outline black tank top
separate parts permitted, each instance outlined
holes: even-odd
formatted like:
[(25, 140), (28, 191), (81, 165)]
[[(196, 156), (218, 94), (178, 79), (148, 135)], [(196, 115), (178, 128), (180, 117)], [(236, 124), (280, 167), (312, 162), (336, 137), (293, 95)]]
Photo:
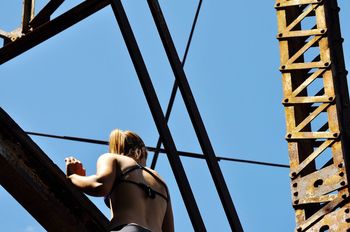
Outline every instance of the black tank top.
[[(132, 166), (125, 170), (116, 181), (109, 195), (106, 196), (104, 200), (105, 204), (109, 207), (109, 201), (110, 195), (113, 191), (117, 185), (124, 183), (132, 184), (137, 186), (143, 190), (148, 198), (154, 199), (157, 195), (161, 197), (167, 201), (168, 203), (168, 196), (169, 196), (167, 187), (163, 181), (153, 173), (149, 170), (143, 166), (137, 163), (135, 166)], [(155, 190), (148, 185), (145, 184), (141, 182), (137, 182), (130, 180), (125, 179), (125, 176), (131, 172), (138, 169), (140, 169), (145, 171), (148, 173), (159, 182), (162, 183), (166, 190), (167, 194), (167, 196)]]

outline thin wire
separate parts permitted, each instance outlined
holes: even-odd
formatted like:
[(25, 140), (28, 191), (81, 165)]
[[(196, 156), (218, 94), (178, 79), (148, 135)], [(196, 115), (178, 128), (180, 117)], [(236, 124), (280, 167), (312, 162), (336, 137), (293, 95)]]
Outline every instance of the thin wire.
[[(33, 132), (25, 132), (29, 135), (39, 136), (43, 137), (54, 138), (58, 139), (75, 141), (80, 142), (103, 145), (109, 145), (108, 141), (99, 140), (86, 138), (67, 136), (54, 135), (41, 133)], [(266, 166), (279, 167), (286, 168), (290, 168), (290, 166), (288, 165), (257, 161), (240, 159), (232, 158), (227, 157), (217, 156), (217, 160), (220, 161), (222, 160), (227, 161), (245, 163), (260, 165)], [(178, 154), (181, 156), (193, 158), (205, 159), (205, 157), (203, 154), (188, 152), (182, 151), (178, 151)], [(152, 147), (146, 147), (149, 152), (153, 152), (157, 151), (160, 153), (166, 153), (166, 150), (161, 148), (159, 149)]]
[[(201, 7), (202, 3), (202, 0), (199, 1), (199, 2), (191, 29), (189, 37), (187, 43), (184, 55), (182, 62), (182, 67), (184, 67), (192, 40), (194, 32), (197, 22)], [(175, 80), (173, 86), (172, 90), (167, 109), (165, 117), (165, 118), (168, 123), (172, 109), (176, 97), (177, 89), (178, 91), (178, 86), (176, 81)], [(161, 137), (159, 137), (157, 142), (156, 149), (154, 153), (153, 160), (152, 158), (151, 168), (154, 169), (156, 165), (159, 154), (159, 150), (161, 146), (162, 140), (161, 142)]]

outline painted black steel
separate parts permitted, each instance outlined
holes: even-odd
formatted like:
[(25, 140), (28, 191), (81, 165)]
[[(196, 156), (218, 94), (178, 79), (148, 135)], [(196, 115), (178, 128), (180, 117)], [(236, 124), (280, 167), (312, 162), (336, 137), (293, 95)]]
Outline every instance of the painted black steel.
[(24, 0), (23, 3), (23, 7), (22, 24), (22, 33), (26, 33), (29, 29), (29, 23), (31, 19), (32, 15), (32, 10), (34, 6), (34, 1), (32, 0)]
[(44, 133), (32, 132), (27, 131), (26, 133), (29, 135), (39, 136), (44, 137), (60, 139), (67, 140), (82, 142), (94, 144), (107, 145), (110, 143), (107, 141), (92, 139), (78, 137), (68, 136), (55, 135), (49, 134)]
[[(200, 0), (198, 4), (194, 19), (192, 25), (189, 37), (187, 42), (186, 47), (182, 61), (182, 66), (184, 67), (192, 40), (194, 32), (197, 22), (199, 14), (202, 4), (202, 0)], [(166, 112), (165, 116), (167, 123), (169, 120), (170, 116), (175, 99), (178, 88), (178, 86), (175, 79), (173, 86), (171, 94)], [(154, 169), (158, 160), (159, 150), (161, 146), (161, 137), (159, 137), (157, 141), (156, 150), (154, 153), (153, 160), (152, 158), (151, 168)]]
[(53, 0), (49, 1), (37, 15), (31, 20), (29, 24), (31, 28), (35, 28), (48, 21), (49, 21), (51, 16), (64, 1), (65, 0)]
[(109, 0), (87, 0), (54, 19), (42, 25), (13, 42), (7, 44), (2, 48), (0, 50), (0, 65), (12, 59), (30, 49), (61, 32), (77, 23), (105, 7), (109, 4)]
[[(125, 13), (120, 0), (113, 0), (112, 7), (123, 35), (146, 97), (159, 132), (165, 147), (168, 152), (168, 157), (181, 192), (191, 220), (196, 231), (205, 231), (205, 227), (180, 160), (176, 148), (165, 119), (148, 73)], [(206, 154), (206, 160), (213, 178), (231, 226), (236, 231), (242, 231), (241, 226), (219, 166), (205, 129), (182, 67), (174, 46), (158, 3), (157, 1), (148, 1), (154, 18), (168, 56), (181, 92), (204, 154)], [(0, 64), (4, 63), (70, 27), (108, 5), (111, 2), (107, 0), (86, 0), (72, 9), (52, 20), (40, 25), (36, 28), (15, 41), (9, 43), (0, 50)], [(48, 20), (46, 15), (42, 20)]]
[(158, 1), (154, 0), (147, 0), (150, 9), (166, 52), (175, 77), (193, 125), (201, 147), (206, 157), (207, 163), (215, 184), (228, 220), (233, 231), (243, 231), (239, 218), (234, 206), (233, 202), (226, 184), (210, 141), (193, 96), (180, 60), (166, 23)]
[[(34, 132), (27, 132), (29, 131), (25, 132), (29, 135), (39, 136), (58, 139), (68, 140), (87, 143), (103, 145), (109, 145), (108, 141), (85, 138), (68, 136), (55, 135), (42, 133)], [(289, 165), (274, 163), (257, 161), (233, 158), (228, 157), (216, 156), (217, 160), (220, 161), (222, 160), (227, 161), (237, 162), (244, 163), (275, 167), (290, 168), (290, 166)], [(205, 159), (205, 156), (202, 154), (190, 152), (182, 151), (178, 151), (179, 156), (189, 157), (192, 158)], [(146, 147), (149, 152), (153, 152), (157, 151), (160, 153), (166, 153), (166, 150), (161, 148), (152, 147), (146, 146)]]
[(111, 0), (111, 5), (117, 21), (121, 30), (122, 34), (130, 55), (150, 109), (152, 115), (159, 133), (163, 140), (164, 147), (167, 151), (167, 156), (184, 201), (186, 208), (195, 231), (206, 231), (203, 221), (190, 186), (173, 140), (155, 91), (148, 72), (129, 22), (123, 6), (120, 0)]

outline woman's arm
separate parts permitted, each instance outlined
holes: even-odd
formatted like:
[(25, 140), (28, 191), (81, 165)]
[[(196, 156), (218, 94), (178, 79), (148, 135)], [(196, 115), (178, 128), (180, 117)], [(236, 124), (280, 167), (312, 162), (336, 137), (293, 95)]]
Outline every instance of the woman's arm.
[(111, 155), (107, 153), (100, 156), (97, 162), (97, 169), (95, 175), (85, 176), (85, 171), (82, 166), (81, 162), (73, 157), (66, 158), (67, 176), (76, 187), (87, 194), (94, 196), (106, 196), (112, 189), (116, 173), (116, 159)]

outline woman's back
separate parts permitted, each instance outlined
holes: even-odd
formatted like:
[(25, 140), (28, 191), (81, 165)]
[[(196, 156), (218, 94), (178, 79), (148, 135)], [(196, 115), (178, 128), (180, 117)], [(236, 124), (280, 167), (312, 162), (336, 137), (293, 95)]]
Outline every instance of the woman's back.
[(158, 174), (153, 170), (141, 166), (133, 159), (129, 157), (120, 155), (115, 155), (116, 163), (116, 169), (114, 186), (110, 194), (111, 212), (112, 213), (111, 226), (114, 227), (121, 225), (132, 223), (136, 223), (141, 226), (149, 229), (154, 232), (161, 232), (169, 201), (167, 187)]

